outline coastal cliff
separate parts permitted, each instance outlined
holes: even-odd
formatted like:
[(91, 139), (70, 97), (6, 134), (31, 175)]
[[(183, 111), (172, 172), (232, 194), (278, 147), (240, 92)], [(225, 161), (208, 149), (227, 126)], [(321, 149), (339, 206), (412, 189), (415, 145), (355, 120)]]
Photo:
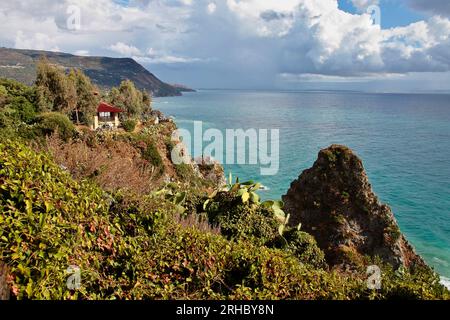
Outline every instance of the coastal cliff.
[[(380, 203), (372, 191), (360, 159), (348, 148), (336, 145), (321, 151), (315, 165), (300, 176), (284, 198), (286, 205), (276, 200), (261, 201), (259, 194), (261, 183), (225, 180), (222, 166), (209, 158), (191, 159), (181, 139), (175, 139), (176, 124), (157, 112), (147, 117), (141, 116), (134, 130), (94, 131), (82, 126), (74, 126), (66, 115), (59, 113), (52, 126), (39, 122), (42, 116), (37, 109), (33, 89), (11, 81), (2, 81), (0, 87), (0, 180), (0, 299), (90, 300), (105, 299), (215, 299), (219, 300), (338, 299), (342, 300), (406, 298), (411, 299), (450, 299), (449, 291), (439, 284), (439, 278), (414, 251), (400, 232), (390, 209)], [(382, 277), (381, 289), (369, 288), (366, 265), (379, 265)], [(81, 270), (79, 289), (67, 285), (68, 279), (74, 279), (67, 270)], [(31, 113), (23, 115), (24, 106), (11, 104), (17, 96), (28, 102)], [(173, 156), (177, 154), (189, 160), (178, 165)], [(26, 115), (29, 122), (20, 121)]]
[(285, 203), (285, 210), (291, 214), (291, 223), (295, 225), (301, 223), (302, 229), (314, 236), (320, 248), (324, 251), (327, 262), (330, 266), (342, 269), (350, 269), (362, 263), (368, 258), (379, 258), (396, 269), (402, 266), (408, 269), (417, 266), (425, 266), (423, 259), (417, 255), (400, 230), (390, 207), (381, 203), (373, 191), (362, 162), (348, 147), (337, 145), (333, 145), (319, 152), (318, 157), (312, 168), (304, 171), (298, 179), (294, 181), (283, 199)]

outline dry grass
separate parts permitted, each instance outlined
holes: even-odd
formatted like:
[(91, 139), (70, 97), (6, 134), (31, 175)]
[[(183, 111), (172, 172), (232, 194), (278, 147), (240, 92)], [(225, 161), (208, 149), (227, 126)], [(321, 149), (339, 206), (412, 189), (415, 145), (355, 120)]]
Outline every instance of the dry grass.
[(154, 167), (146, 160), (141, 157), (141, 153), (130, 144), (122, 141), (107, 140), (92, 146), (85, 141), (80, 140), (74, 141), (64, 142), (57, 135), (53, 135), (47, 138), (46, 145), (46, 149), (53, 157), (56, 163), (60, 165), (71, 173), (76, 180), (91, 179), (104, 189), (108, 191), (115, 191), (119, 189), (123, 189), (141, 194), (147, 193), (155, 189), (159, 183), (158, 168)]

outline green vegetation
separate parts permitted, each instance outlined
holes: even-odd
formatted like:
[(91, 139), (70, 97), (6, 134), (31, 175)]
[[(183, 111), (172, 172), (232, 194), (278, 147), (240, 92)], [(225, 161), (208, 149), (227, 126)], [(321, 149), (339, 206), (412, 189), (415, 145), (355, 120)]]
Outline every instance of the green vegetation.
[(176, 87), (163, 82), (134, 60), (132, 59), (80, 56), (76, 56), (57, 52), (42, 51), (0, 48), (0, 53), (3, 65), (15, 65), (19, 63), (22, 68), (0, 68), (0, 78), (11, 78), (31, 86), (36, 81), (36, 66), (42, 56), (46, 57), (51, 64), (74, 68), (82, 70), (92, 78), (92, 81), (100, 87), (108, 90), (114, 86), (119, 86), (121, 79), (129, 79), (135, 83), (137, 87), (144, 88), (155, 96), (175, 96), (180, 94), (185, 89)]
[(36, 83), (37, 103), (39, 111), (44, 112), (60, 112), (70, 117), (78, 123), (82, 123), (88, 125), (92, 123), (99, 100), (96, 95), (98, 89), (92, 85), (90, 80), (82, 71), (73, 69), (67, 74), (65, 70), (53, 65), (46, 59), (42, 57), (37, 66), (37, 76)]
[(42, 134), (40, 135), (48, 136), (52, 134), (57, 133), (63, 140), (67, 141), (72, 138), (75, 134), (75, 128), (73, 124), (68, 117), (60, 113), (54, 112), (50, 112), (48, 113), (44, 113), (38, 116), (35, 121), (36, 125), (35, 130), (37, 130)]
[[(37, 112), (35, 105), (36, 96), (34, 88), (28, 87), (12, 80), (0, 79), (0, 118), (5, 122), (9, 122), (5, 119), (9, 118), (13, 122), (18, 122), (31, 123), (35, 117)], [(0, 127), (6, 127), (5, 123), (2, 124), (2, 120), (0, 120)]]
[(122, 126), (126, 132), (133, 132), (135, 129), (137, 124), (135, 120), (133, 119), (127, 119), (122, 122)]
[[(423, 299), (448, 298), (448, 292), (438, 284), (435, 275), (419, 270), (413, 274), (386, 270), (382, 291), (368, 291), (364, 278), (331, 272), (316, 266), (315, 252), (307, 249), (314, 241), (308, 235), (295, 231), (283, 233), (286, 239), (296, 239), (287, 250), (262, 246), (260, 241), (255, 241), (257, 227), (263, 227), (260, 233), (268, 239), (278, 236), (276, 225), (269, 222), (270, 214), (266, 211), (261, 219), (256, 218), (258, 207), (247, 222), (254, 225), (246, 229), (227, 228), (228, 232), (242, 237), (226, 237), (201, 230), (195, 225), (183, 225), (177, 217), (186, 195), (178, 192), (167, 198), (167, 192), (155, 192), (143, 197), (129, 197), (120, 192), (109, 195), (90, 183), (74, 181), (68, 173), (59, 168), (48, 155), (37, 153), (17, 142), (8, 141), (0, 143), (0, 212), (0, 260), (6, 263), (9, 269), (13, 296), (20, 299), (252, 299), (357, 299), (408, 298)], [(82, 282), (81, 290), (71, 291), (66, 286), (68, 265), (80, 266)], [(227, 206), (231, 201), (225, 196), (228, 192), (215, 195), (212, 206), (223, 198)], [(234, 201), (244, 205), (241, 198), (235, 197)], [(241, 207), (241, 213), (245, 216), (250, 215)], [(311, 262), (301, 264), (299, 258)], [(235, 220), (237, 214), (229, 214)], [(275, 233), (268, 230), (275, 227)]]
[(160, 154), (159, 153), (157, 148), (154, 143), (149, 143), (143, 153), (143, 158), (150, 162), (152, 164), (157, 167), (159, 167), (163, 166), (163, 162)]
[(125, 111), (125, 114), (121, 114), (122, 119), (124, 117), (137, 118), (151, 111), (151, 96), (147, 92), (138, 90), (132, 81), (126, 80), (121, 83), (119, 87), (112, 88), (108, 95), (107, 100), (112, 104)]
[(99, 103), (99, 98), (96, 94), (98, 89), (92, 84), (90, 79), (79, 69), (73, 69), (69, 72), (68, 78), (71, 84), (75, 87), (77, 99), (76, 105), (72, 115), (75, 119), (77, 123), (82, 123), (87, 125), (91, 125), (93, 121), (93, 117), (96, 115), (97, 107)]
[[(281, 201), (260, 201), (258, 193), (261, 185), (252, 181), (242, 183), (231, 179), (225, 188), (203, 178), (200, 171), (215, 169), (205, 165), (201, 170), (194, 164), (175, 165), (169, 161), (173, 143), (168, 140), (175, 128), (173, 123), (150, 125), (138, 132), (93, 132), (86, 128), (76, 129), (67, 116), (78, 112), (78, 121), (84, 122), (89, 109), (79, 101), (88, 101), (90, 97), (66, 101), (69, 90), (65, 87), (67, 79), (76, 78), (81, 82), (75, 96), (80, 98), (90, 85), (83, 75), (74, 71), (64, 76), (51, 66), (46, 66), (38, 87), (27, 87), (10, 80), (0, 80), (0, 225), (0, 262), (6, 264), (9, 274), (8, 281), (13, 298), (24, 299), (379, 299), (396, 298), (429, 299), (450, 299), (448, 291), (439, 284), (437, 275), (428, 269), (394, 271), (388, 266), (383, 267), (383, 285), (380, 291), (368, 290), (364, 266), (355, 274), (329, 270), (324, 258), (324, 254), (310, 234), (301, 231), (301, 225), (291, 227)], [(66, 269), (72, 264), (81, 269), (82, 282), (80, 290), (68, 290)], [(401, 235), (397, 229), (387, 230), (393, 238)]]

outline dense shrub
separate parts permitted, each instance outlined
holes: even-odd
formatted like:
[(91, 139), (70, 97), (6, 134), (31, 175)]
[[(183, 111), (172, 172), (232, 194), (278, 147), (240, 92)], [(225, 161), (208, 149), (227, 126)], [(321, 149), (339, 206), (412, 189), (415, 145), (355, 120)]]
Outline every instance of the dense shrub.
[(0, 112), (4, 112), (3, 116), (8, 116), (11, 121), (30, 123), (32, 122), (36, 115), (37, 109), (35, 101), (36, 99), (35, 94), (35, 90), (33, 87), (29, 87), (13, 80), (0, 79)]
[(295, 229), (289, 229), (280, 234), (279, 231), (280, 222), (275, 218), (274, 213), (271, 208), (267, 208), (259, 203), (243, 203), (242, 198), (231, 191), (224, 192), (220, 192), (212, 199), (208, 202), (207, 213), (211, 224), (220, 226), (221, 233), (229, 239), (240, 240), (244, 239), (267, 247), (283, 249), (298, 259), (301, 263), (308, 264), (316, 268), (325, 268), (326, 265), (323, 251), (318, 247), (314, 238), (308, 234)]
[(0, 78), (0, 96), (4, 96), (6, 95), (12, 97), (23, 97), (31, 103), (35, 104), (36, 100), (36, 88), (27, 86), (21, 83), (14, 80), (8, 79), (4, 79)]
[[(426, 299), (449, 299), (448, 291), (438, 284), (437, 277), (428, 270), (418, 270), (414, 274), (385, 271), (381, 291), (368, 290), (364, 275), (345, 275), (316, 268), (311, 265), (303, 264), (288, 250), (270, 249), (244, 237), (231, 242), (222, 236), (201, 231), (195, 226), (180, 226), (174, 204), (155, 194), (130, 198), (119, 192), (111, 195), (86, 182), (76, 183), (68, 173), (53, 163), (48, 155), (36, 153), (16, 142), (0, 141), (0, 260), (7, 265), (12, 297), (22, 299), (366, 299), (403, 298)], [(75, 292), (66, 287), (68, 275), (66, 271), (69, 265), (79, 266), (81, 271), (81, 288)], [(302, 234), (292, 236), (300, 246), (311, 241)]]
[(3, 111), (0, 111), (0, 128), (7, 128), (12, 126), (13, 121), (10, 116), (9, 116), (7, 112)]
[[(70, 264), (85, 265), (88, 261), (81, 262), (81, 251), (92, 247), (92, 256), (99, 255), (95, 251), (101, 249), (95, 238), (104, 239), (108, 236), (100, 233), (99, 225), (104, 225), (107, 205), (100, 190), (88, 185), (81, 185), (73, 181), (69, 175), (50, 162), (47, 156), (38, 154), (8, 140), (6, 144), (0, 143), (0, 179), (2, 183), (0, 189), (0, 259), (8, 264), (13, 279), (12, 287), (13, 295), (19, 298), (70, 298), (70, 293), (65, 286), (66, 277), (65, 271)], [(95, 268), (85, 266), (91, 277), (99, 277)], [(111, 230), (108, 225), (108, 232), (115, 232)], [(93, 231), (94, 225), (97, 231)]]
[(8, 107), (9, 107), (15, 111), (15, 115), (14, 115), (17, 120), (27, 123), (30, 123), (35, 119), (36, 115), (36, 109), (35, 105), (34, 105), (24, 97), (16, 97), (11, 99), (8, 105)]
[(160, 168), (163, 167), (163, 162), (160, 154), (159, 153), (157, 148), (154, 143), (148, 143), (143, 153), (143, 158), (150, 162), (153, 165)]
[(324, 253), (318, 246), (316, 241), (313, 236), (307, 233), (300, 231), (296, 229), (291, 229), (284, 233), (283, 237), (285, 238), (286, 242), (284, 248), (293, 253), (300, 261), (304, 263), (309, 264), (317, 268), (322, 268), (326, 267), (325, 257)]
[(137, 125), (136, 120), (132, 119), (127, 119), (122, 122), (122, 125), (125, 131), (128, 132), (133, 132), (135, 130), (136, 126)]
[(267, 209), (257, 205), (243, 204), (241, 198), (229, 192), (219, 192), (210, 203), (207, 210), (208, 216), (212, 225), (220, 225), (223, 235), (230, 239), (244, 239), (251, 240), (264, 245), (275, 241), (278, 236), (278, 225), (273, 217), (273, 213)]
[(8, 91), (6, 89), (3, 85), (0, 85), (0, 97), (4, 97), (8, 95)]
[(175, 169), (177, 174), (180, 179), (185, 181), (189, 179), (191, 172), (192, 171), (188, 164), (182, 163), (181, 164), (177, 164), (175, 165)]
[(56, 112), (50, 112), (39, 115), (36, 119), (37, 130), (43, 135), (46, 136), (53, 134), (57, 132), (62, 139), (66, 141), (73, 137), (76, 131), (74, 126), (67, 116)]

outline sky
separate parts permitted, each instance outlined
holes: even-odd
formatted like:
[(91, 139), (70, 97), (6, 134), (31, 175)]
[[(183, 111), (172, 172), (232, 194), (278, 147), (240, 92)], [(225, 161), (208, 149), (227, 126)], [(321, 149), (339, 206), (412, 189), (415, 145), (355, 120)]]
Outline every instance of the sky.
[(68, 52), (73, 54), (118, 57), (132, 57), (164, 81), (186, 85), (195, 88), (318, 90), (356, 90), (382, 92), (450, 92), (450, 1), (446, 0), (140, 0), (36, 0), (1, 0), (0, 13), (0, 46), (7, 47)]

